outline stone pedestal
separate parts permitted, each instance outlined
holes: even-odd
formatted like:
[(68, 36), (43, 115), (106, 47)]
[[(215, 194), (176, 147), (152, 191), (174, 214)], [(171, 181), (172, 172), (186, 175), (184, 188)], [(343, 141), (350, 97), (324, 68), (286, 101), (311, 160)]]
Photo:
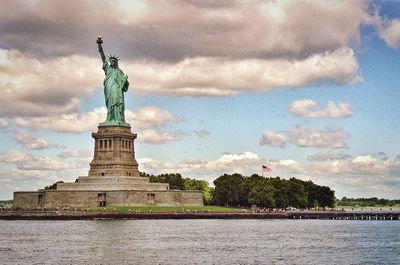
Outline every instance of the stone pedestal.
[(55, 190), (48, 190), (28, 192), (14, 192), (14, 207), (18, 209), (33, 209), (73, 207), (93, 207), (116, 206), (152, 205), (173, 206), (199, 206), (203, 205), (203, 196), (201, 191), (192, 191), (170, 190), (168, 183), (151, 183), (148, 177), (140, 177), (138, 169), (138, 164), (135, 158), (134, 143), (137, 135), (131, 132), (131, 128), (122, 126), (98, 126), (98, 133), (92, 133), (92, 137), (95, 139), (94, 158), (90, 164), (90, 168), (88, 176), (82, 176), (77, 178), (75, 182), (58, 183)]
[(94, 154), (94, 158), (90, 164), (89, 177), (114, 176), (130, 176), (139, 177), (138, 164), (135, 158), (134, 141), (136, 139), (137, 135), (131, 132), (131, 127), (115, 126), (98, 126), (98, 133), (92, 133), (92, 137), (95, 139)]

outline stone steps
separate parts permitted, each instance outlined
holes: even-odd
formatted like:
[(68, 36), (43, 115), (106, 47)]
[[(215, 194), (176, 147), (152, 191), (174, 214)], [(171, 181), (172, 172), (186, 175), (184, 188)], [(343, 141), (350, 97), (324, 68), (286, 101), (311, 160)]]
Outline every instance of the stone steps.
[(117, 183), (58, 183), (56, 190), (63, 191), (80, 191), (84, 190), (89, 191), (103, 191), (124, 190), (145, 190), (152, 191), (169, 190), (169, 184), (165, 183), (137, 183), (133, 184), (129, 183), (121, 183), (115, 182)]
[(108, 176), (96, 177), (80, 176), (82, 177), (78, 177), (78, 183), (106, 183), (104, 184), (111, 183), (116, 183), (135, 184), (141, 184), (150, 183), (149, 178), (145, 177), (141, 177), (121, 176)]

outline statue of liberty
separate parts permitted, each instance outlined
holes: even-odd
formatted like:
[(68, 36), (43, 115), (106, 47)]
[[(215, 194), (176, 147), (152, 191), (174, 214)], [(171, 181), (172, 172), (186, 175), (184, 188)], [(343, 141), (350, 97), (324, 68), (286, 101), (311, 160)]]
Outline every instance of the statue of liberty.
[(101, 36), (99, 36), (96, 42), (97, 42), (99, 51), (103, 64), (103, 69), (105, 73), (105, 78), (103, 83), (104, 87), (104, 91), (105, 101), (107, 109), (107, 117), (105, 121), (99, 124), (99, 126), (125, 126), (129, 127), (130, 125), (125, 122), (124, 109), (125, 111), (124, 98), (124, 92), (128, 91), (129, 84), (128, 80), (128, 76), (123, 73), (118, 66), (118, 62), (119, 58), (114, 55), (113, 56), (109, 55), (107, 60), (101, 45), (103, 42)]

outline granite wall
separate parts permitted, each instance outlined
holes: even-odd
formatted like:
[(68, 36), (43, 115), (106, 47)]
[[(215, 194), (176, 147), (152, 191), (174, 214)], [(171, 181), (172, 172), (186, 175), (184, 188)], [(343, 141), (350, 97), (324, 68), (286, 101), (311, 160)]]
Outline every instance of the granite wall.
[(42, 194), (39, 192), (14, 192), (14, 198), (13, 207), (16, 207), (24, 209), (29, 208), (37, 208), (41, 206), (41, 204), (39, 204), (39, 194)]
[(41, 192), (14, 192), (14, 207), (24, 209), (31, 208), (41, 208), (45, 207), (49, 209), (51, 208), (72, 207), (94, 207), (103, 205), (108, 206), (144, 206), (148, 205), (167, 206), (203, 206), (203, 197), (201, 191), (162, 190), (164, 191), (155, 190), (151, 191), (136, 190), (96, 191), (72, 191), (49, 190)]

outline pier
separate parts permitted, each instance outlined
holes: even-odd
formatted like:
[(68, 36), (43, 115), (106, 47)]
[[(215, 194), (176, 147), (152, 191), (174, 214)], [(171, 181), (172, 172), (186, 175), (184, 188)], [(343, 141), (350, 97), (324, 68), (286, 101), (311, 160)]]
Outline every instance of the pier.
[(288, 212), (287, 214), (289, 219), (320, 219), (341, 220), (400, 220), (400, 210), (366, 210), (364, 211), (360, 210), (358, 211), (304, 211)]

